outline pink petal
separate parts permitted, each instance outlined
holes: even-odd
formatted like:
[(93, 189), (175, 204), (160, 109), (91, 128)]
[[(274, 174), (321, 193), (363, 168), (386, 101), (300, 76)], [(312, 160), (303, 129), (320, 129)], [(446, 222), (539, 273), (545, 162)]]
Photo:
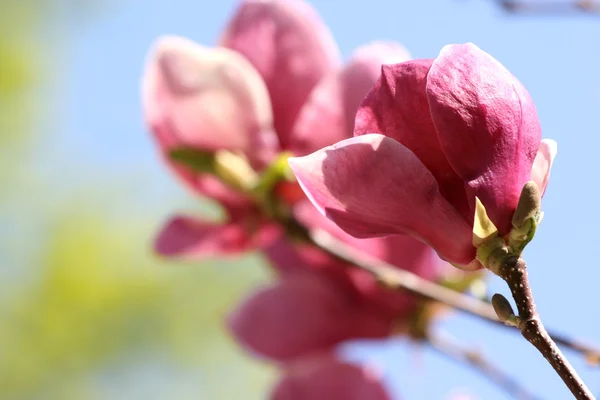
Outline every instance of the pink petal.
[(395, 43), (375, 42), (358, 49), (344, 68), (339, 70), (330, 72), (313, 90), (299, 115), (292, 134), (290, 148), (297, 155), (306, 155), (328, 145), (352, 136), (355, 115), (360, 103), (376, 81), (380, 74), (382, 64), (400, 62), (411, 57), (404, 47)]
[(467, 194), (472, 206), (475, 195), (480, 198), (492, 220), (503, 235), (510, 230), (512, 217), (523, 185), (529, 180), (532, 166), (541, 138), (541, 131), (535, 107), (528, 93), (513, 75), (495, 59), (472, 44), (450, 45), (443, 48), (431, 68), (427, 78), (427, 92), (431, 113), (443, 151), (453, 168), (466, 183)]
[(379, 377), (368, 369), (329, 357), (322, 357), (293, 364), (277, 384), (271, 393), (270, 398), (274, 400), (321, 400), (325, 399), (338, 400), (387, 400), (391, 399)]
[(154, 246), (156, 252), (164, 256), (188, 259), (196, 259), (218, 255), (222, 256), (238, 254), (249, 247), (251, 239), (244, 226), (235, 223), (219, 224), (203, 221), (195, 218), (184, 216), (175, 216), (164, 226), (156, 239)]
[(542, 139), (531, 172), (531, 179), (535, 181), (540, 189), (543, 196), (548, 184), (550, 176), (552, 165), (557, 152), (557, 142), (551, 139)]
[(163, 37), (155, 45), (143, 78), (143, 96), (145, 117), (161, 148), (165, 152), (177, 146), (188, 146), (208, 151), (227, 149), (256, 153), (256, 147), (276, 144), (277, 140), (272, 127), (272, 112), (267, 89), (261, 77), (251, 64), (240, 54), (225, 48), (207, 49), (187, 39), (177, 37)]
[(273, 107), (274, 125), (283, 147), (287, 148), (290, 134), (298, 113), (312, 89), (323, 76), (339, 64), (339, 52), (330, 32), (310, 5), (300, 0), (245, 0), (235, 14), (222, 38), (221, 44), (242, 53), (259, 71), (267, 85)]
[(380, 133), (396, 140), (413, 152), (435, 177), (441, 193), (469, 222), (473, 218), (467, 200), (463, 181), (456, 173), (447, 161), (439, 143), (437, 134), (430, 114), (426, 91), (426, 79), (433, 60), (429, 59), (421, 59), (393, 65), (384, 65), (381, 69), (381, 76), (361, 105), (356, 116), (355, 135), (374, 133)]
[(440, 195), (435, 178), (411, 151), (391, 138), (376, 134), (371, 134), (348, 139), (304, 157), (290, 159), (289, 163), (303, 189), (314, 205), (344, 230), (355, 237), (364, 238), (406, 233), (432, 246), (442, 258), (457, 264), (468, 265), (474, 258), (471, 229), (457, 210)]
[(295, 357), (329, 348), (346, 339), (357, 337), (382, 337), (388, 333), (389, 324), (370, 315), (366, 311), (356, 307), (343, 288), (337, 286), (336, 281), (315, 273), (293, 273), (285, 276), (272, 286), (258, 291), (249, 298), (228, 317), (229, 328), (238, 341), (251, 350), (265, 356), (279, 360), (288, 360)]

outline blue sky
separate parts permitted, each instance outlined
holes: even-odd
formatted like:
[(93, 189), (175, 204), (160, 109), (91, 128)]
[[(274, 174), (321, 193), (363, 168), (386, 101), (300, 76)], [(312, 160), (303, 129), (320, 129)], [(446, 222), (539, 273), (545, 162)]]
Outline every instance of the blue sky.
[[(529, 90), (537, 106), (543, 129), (543, 136), (558, 140), (559, 150), (544, 203), (545, 218), (536, 238), (526, 251), (534, 292), (541, 315), (547, 326), (600, 343), (597, 290), (600, 277), (595, 226), (600, 226), (600, 216), (595, 211), (597, 156), (600, 140), (598, 121), (600, 110), (600, 17), (523, 17), (506, 15), (490, 1), (464, 0), (401, 1), (383, 0), (313, 0), (313, 4), (332, 31), (346, 58), (355, 47), (373, 40), (393, 40), (404, 44), (415, 57), (434, 57), (446, 43), (473, 42), (502, 62)], [(66, 86), (60, 89), (58, 112), (65, 122), (51, 156), (54, 165), (72, 184), (83, 185), (109, 180), (140, 190), (140, 207), (146, 207), (148, 197), (158, 202), (167, 192), (180, 191), (159, 164), (142, 123), (139, 94), (140, 75), (148, 47), (161, 34), (181, 34), (207, 45), (213, 44), (236, 3), (231, 1), (175, 0), (124, 0), (106, 5), (99, 18), (71, 21), (70, 27), (60, 33), (67, 42), (63, 81)], [(400, 399), (443, 399), (453, 391), (461, 389), (481, 399), (504, 399), (505, 395), (469, 369), (452, 363), (428, 350), (407, 349), (403, 342), (383, 347), (376, 345), (363, 346), (348, 353), (354, 359), (374, 359), (386, 365), (386, 379)], [(567, 391), (548, 365), (520, 336), (466, 317), (454, 316), (442, 327), (458, 339), (482, 350), (544, 399), (569, 399)], [(579, 356), (566, 352), (594, 392), (600, 394), (600, 374), (582, 363)], [(148, 187), (131, 179), (132, 175), (155, 177), (156, 186)], [(491, 290), (508, 293), (500, 281), (491, 278)], [(170, 212), (165, 204), (164, 214), (156, 216), (157, 222)]]

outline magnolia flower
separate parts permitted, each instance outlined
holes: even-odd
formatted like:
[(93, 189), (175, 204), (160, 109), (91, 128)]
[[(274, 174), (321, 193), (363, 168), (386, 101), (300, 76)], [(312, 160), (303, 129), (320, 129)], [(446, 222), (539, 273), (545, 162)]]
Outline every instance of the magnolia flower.
[[(285, 361), (316, 352), (331, 350), (338, 344), (346, 340), (361, 338), (383, 338), (398, 330), (405, 330), (418, 309), (417, 299), (409, 294), (382, 289), (368, 273), (348, 267), (342, 263), (334, 260), (312, 246), (295, 246), (284, 240), (278, 240), (265, 249), (267, 255), (280, 272), (280, 279), (269, 286), (255, 291), (234, 310), (228, 320), (230, 329), (239, 342), (243, 344), (252, 352), (277, 361)], [(442, 275), (447, 265), (441, 261), (429, 247), (407, 236), (399, 236), (394, 238), (364, 240), (361, 249), (378, 258), (394, 262), (403, 261), (402, 266), (425, 279), (435, 279)]]
[[(389, 43), (375, 43), (360, 48), (344, 67), (340, 67), (338, 51), (330, 33), (309, 5), (297, 0), (248, 0), (243, 2), (226, 29), (218, 47), (207, 48), (180, 37), (160, 38), (151, 53), (143, 79), (143, 97), (145, 118), (166, 162), (182, 181), (197, 194), (211, 198), (223, 205), (227, 215), (226, 222), (220, 223), (179, 215), (170, 220), (157, 237), (155, 248), (162, 255), (189, 258), (218, 254), (231, 255), (255, 246), (260, 246), (276, 237), (275, 228), (265, 220), (251, 199), (227, 186), (211, 175), (195, 171), (172, 161), (168, 156), (171, 150), (183, 147), (209, 152), (228, 150), (244, 155), (256, 169), (260, 169), (271, 162), (276, 154), (284, 150), (303, 155), (351, 135), (356, 108), (377, 78), (382, 63), (405, 61), (409, 56), (402, 46)], [(297, 202), (293, 187), (284, 187), (281, 196)]]
[[(319, 268), (320, 263), (315, 259), (305, 266), (298, 259), (287, 256), (285, 260), (286, 270), (276, 282), (254, 292), (228, 316), (228, 327), (238, 342), (253, 354), (280, 363), (285, 374), (272, 392), (272, 399), (295, 399), (330, 398), (366, 400), (371, 399), (388, 399), (386, 392), (377, 378), (368, 374), (366, 369), (339, 361), (335, 355), (336, 346), (346, 340), (367, 338), (374, 339), (388, 337), (393, 330), (408, 324), (417, 310), (417, 301), (406, 294), (386, 292), (374, 287), (374, 281), (367, 275), (349, 275), (347, 266)], [(414, 244), (410, 237), (406, 237), (405, 245)], [(422, 266), (428, 265), (430, 272), (432, 264), (425, 264), (428, 260), (423, 260)], [(285, 249), (278, 248), (278, 255), (282, 256)], [(356, 283), (362, 279), (363, 287)], [(299, 251), (296, 256), (305, 254)]]
[(380, 338), (388, 335), (390, 328), (390, 320), (379, 312), (377, 308), (363, 302), (349, 283), (335, 276), (305, 271), (299, 271), (295, 273), (286, 274), (270, 285), (255, 292), (238, 306), (228, 318), (228, 326), (238, 341), (253, 353), (277, 361), (289, 361), (307, 355), (329, 350), (339, 343), (349, 339), (360, 338)]
[(512, 218), (523, 185), (532, 178), (543, 192), (547, 186), (557, 144), (549, 139), (541, 140), (541, 131), (534, 104), (526, 90), (512, 74), (496, 60), (472, 44), (445, 46), (436, 59), (417, 60), (382, 66), (381, 76), (358, 110), (355, 123), (355, 136), (307, 156), (288, 160), (301, 186), (318, 209), (345, 231), (354, 236), (364, 238), (403, 233), (408, 234), (432, 246), (442, 258), (464, 269), (476, 269), (481, 266), (475, 259), (475, 248), (472, 242), (472, 230), (476, 196), (482, 201), (492, 222), (498, 227), (501, 236), (510, 232)]
[[(377, 42), (359, 48), (344, 66), (337, 66), (337, 53), (329, 33), (311, 9), (301, 1), (245, 1), (226, 30), (222, 43), (235, 49), (220, 47), (208, 49), (181, 38), (165, 38), (160, 40), (150, 58), (144, 79), (144, 95), (146, 118), (163, 154), (167, 155), (170, 149), (182, 145), (204, 150), (237, 150), (249, 158), (274, 150), (286, 150), (302, 155), (350, 136), (354, 127), (353, 117), (360, 102), (376, 81), (383, 63), (403, 61), (409, 57), (405, 49), (398, 44)], [(332, 269), (351, 280), (368, 297), (399, 314), (414, 306), (414, 299), (405, 294), (391, 293), (381, 290), (373, 279), (364, 272), (347, 270), (344, 265), (311, 246), (288, 242), (280, 227), (267, 220), (248, 197), (224, 185), (212, 176), (195, 172), (174, 164), (166, 157), (173, 170), (199, 194), (213, 198), (223, 205), (227, 214), (227, 222), (215, 223), (179, 214), (168, 222), (157, 238), (156, 250), (163, 255), (193, 258), (216, 254), (231, 255), (255, 246), (264, 250), (274, 265), (282, 273), (291, 269)], [(440, 272), (441, 262), (428, 247), (408, 238), (356, 240), (322, 217), (306, 199), (294, 200), (293, 213), (305, 226), (322, 229), (371, 255), (412, 271), (427, 279), (435, 279)], [(291, 118), (286, 100), (301, 97), (305, 100)], [(290, 129), (278, 128), (276, 122), (279, 108), (287, 110), (280, 118)], [(287, 82), (289, 96), (279, 95), (280, 80)], [(290, 69), (286, 59), (294, 60), (298, 67)]]
[[(378, 381), (367, 377), (363, 368), (336, 361), (334, 354), (336, 346), (347, 340), (384, 338), (395, 332), (406, 332), (419, 310), (418, 299), (408, 293), (385, 290), (366, 272), (348, 266), (328, 256), (313, 246), (292, 243), (282, 237), (262, 249), (279, 273), (279, 279), (273, 283), (254, 291), (231, 312), (227, 319), (227, 326), (237, 341), (252, 354), (280, 363), (286, 373), (272, 394), (273, 399), (297, 399), (326, 398), (355, 399), (387, 398), (385, 392)], [(301, 212), (300, 217), (310, 225), (309, 218), (319, 217), (321, 227), (374, 257), (394, 262), (426, 279), (438, 279), (448, 268), (431, 248), (407, 236), (400, 236), (378, 239), (353, 239), (329, 222), (314, 213)], [(316, 360), (308, 370), (296, 366), (323, 354), (329, 361), (320, 366)]]

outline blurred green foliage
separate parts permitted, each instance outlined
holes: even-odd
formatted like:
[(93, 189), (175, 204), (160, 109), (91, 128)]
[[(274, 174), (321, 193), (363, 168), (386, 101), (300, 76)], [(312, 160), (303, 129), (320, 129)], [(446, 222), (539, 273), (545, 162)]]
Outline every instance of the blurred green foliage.
[[(47, 140), (48, 131), (32, 124), (45, 106), (36, 100), (41, 86), (53, 79), (45, 42), (39, 40), (39, 26), (48, 22), (43, 2), (0, 0), (0, 251), (2, 255), (0, 289), (0, 399), (96, 399), (117, 398), (238, 399), (261, 399), (272, 374), (270, 369), (249, 359), (229, 337), (223, 326), (223, 317), (242, 294), (264, 279), (266, 274), (257, 255), (249, 257), (242, 262), (216, 261), (183, 265), (158, 259), (151, 253), (150, 242), (162, 214), (173, 207), (169, 203), (136, 212), (115, 213), (115, 208), (126, 209), (132, 193), (126, 193), (114, 182), (108, 185), (95, 182), (93, 193), (86, 187), (64, 189), (56, 172), (29, 177), (28, 157)], [(144, 374), (156, 367), (164, 377), (159, 385)], [(149, 176), (141, 185), (153, 185), (153, 179)], [(123, 178), (107, 177), (106, 182)], [(127, 396), (129, 392), (146, 394)]]
[(20, 2), (5, 0), (0, 3), (1, 10), (0, 17), (0, 59), (4, 62), (0, 63), (0, 91), (3, 99), (20, 95), (24, 90), (32, 85), (36, 76), (36, 56), (34, 38), (32, 34), (38, 14), (27, 2)]
[(93, 393), (89, 380), (89, 374), (111, 365), (118, 366), (124, 357), (158, 357), (171, 363), (173, 367), (194, 369), (205, 384), (202, 390), (210, 398), (248, 398), (248, 388), (263, 389), (269, 377), (266, 370), (260, 370), (250, 361), (241, 363), (240, 352), (227, 336), (222, 325), (223, 317), (242, 292), (262, 279), (257, 258), (242, 263), (215, 261), (197, 265), (167, 265), (155, 259), (144, 246), (152, 226), (142, 220), (112, 221), (105, 216), (71, 208), (57, 217), (38, 256), (37, 277), (5, 298), (1, 306), (0, 355), (0, 399), (38, 398), (42, 392), (44, 399), (80, 399), (84, 389)]

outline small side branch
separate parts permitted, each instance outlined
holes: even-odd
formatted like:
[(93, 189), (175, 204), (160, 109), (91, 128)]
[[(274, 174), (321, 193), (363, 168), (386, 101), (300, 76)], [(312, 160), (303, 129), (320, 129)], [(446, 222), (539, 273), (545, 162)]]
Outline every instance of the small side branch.
[(442, 286), (422, 278), (417, 275), (384, 262), (359, 252), (334, 238), (326, 232), (319, 230), (314, 230), (310, 235), (311, 239), (318, 247), (350, 264), (368, 272), (378, 281), (385, 286), (393, 290), (404, 289), (428, 299), (434, 300), (483, 319), (500, 323), (493, 309), (488, 303)]
[(535, 395), (529, 392), (517, 381), (508, 375), (498, 367), (485, 358), (480, 352), (470, 349), (440, 335), (430, 333), (425, 341), (435, 350), (441, 354), (451, 359), (460, 363), (466, 364), (495, 384), (507, 393), (511, 399), (526, 400), (540, 400)]
[(499, 273), (500, 277), (506, 281), (511, 291), (519, 313), (517, 326), (525, 338), (538, 349), (578, 400), (592, 400), (596, 399), (552, 339), (543, 325), (537, 312), (528, 277), (526, 263), (522, 258), (514, 257), (509, 257), (500, 268)]
[(507, 12), (513, 14), (537, 15), (541, 16), (546, 15), (554, 15), (563, 16), (578, 14), (582, 14), (597, 15), (600, 11), (600, 4), (595, 0), (575, 0), (567, 2), (563, 1), (533, 1), (511, 0), (497, 0), (496, 2)]

